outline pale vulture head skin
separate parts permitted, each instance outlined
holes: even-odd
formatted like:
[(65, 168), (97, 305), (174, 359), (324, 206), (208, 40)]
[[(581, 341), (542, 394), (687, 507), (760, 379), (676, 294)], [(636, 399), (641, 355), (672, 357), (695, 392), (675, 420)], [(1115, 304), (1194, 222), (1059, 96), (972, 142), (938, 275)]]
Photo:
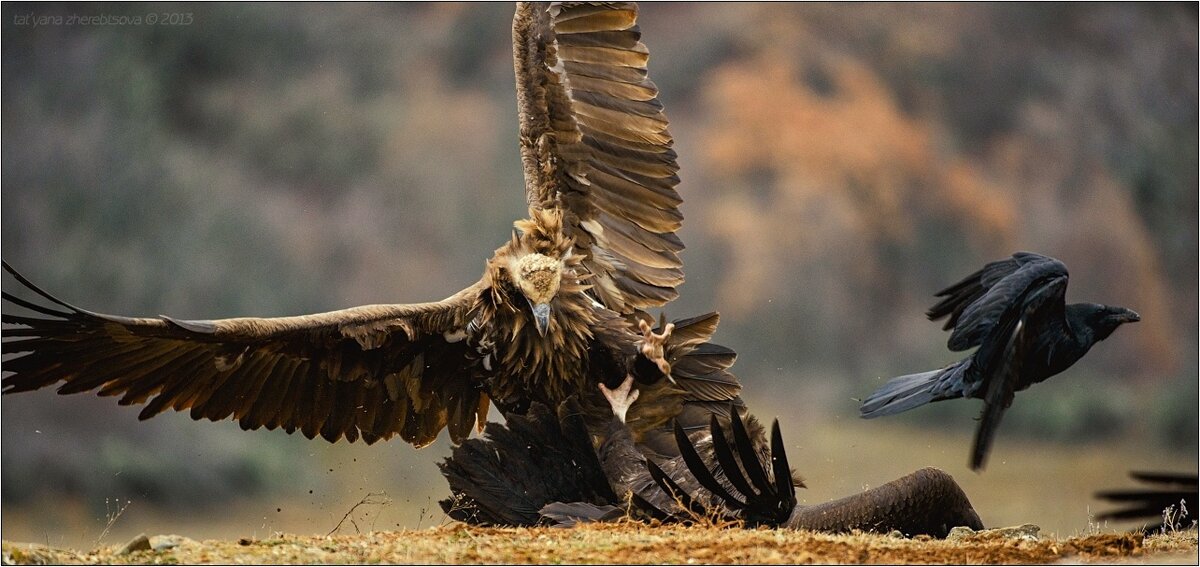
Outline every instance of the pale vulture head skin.
[(561, 260), (538, 253), (531, 253), (513, 260), (508, 273), (513, 285), (523, 293), (529, 305), (539, 334), (544, 337), (549, 327), (552, 312), (550, 304), (559, 291), (564, 264)]

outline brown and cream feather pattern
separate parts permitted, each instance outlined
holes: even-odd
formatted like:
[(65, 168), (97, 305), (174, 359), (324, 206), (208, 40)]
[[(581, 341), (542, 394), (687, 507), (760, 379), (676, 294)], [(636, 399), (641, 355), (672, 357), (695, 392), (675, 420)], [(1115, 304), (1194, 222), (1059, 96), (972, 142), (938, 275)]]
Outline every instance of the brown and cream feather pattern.
[(486, 404), (466, 367), (465, 344), (454, 335), (463, 327), (477, 287), (469, 288), (440, 302), (408, 305), (374, 305), (306, 316), (189, 321), (166, 318), (134, 318), (101, 314), (74, 307), (36, 288), (5, 263), (3, 268), (44, 300), (36, 303), (4, 293), (4, 300), (33, 311), (36, 315), (3, 314), (3, 323), (24, 327), (4, 329), (3, 353), (23, 355), (5, 362), (4, 394), (27, 391), (62, 383), (58, 391), (65, 394), (96, 390), (100, 396), (119, 396), (121, 405), (146, 404), (139, 417), (144, 420), (168, 409), (188, 411), (194, 419), (236, 419), (244, 429), (279, 428), (333, 441), (362, 439), (369, 443), (397, 435), (420, 447), (431, 442), (448, 425), (453, 440), (466, 438)]
[(636, 6), (627, 3), (519, 4), (513, 23), (521, 150), (530, 218), (517, 221), (512, 238), (496, 249), (478, 282), (444, 300), (432, 303), (365, 306), (305, 316), (187, 321), (168, 317), (136, 318), (100, 314), (72, 306), (35, 287), (5, 264), (32, 301), (5, 293), (4, 371), (3, 393), (14, 393), (58, 385), (61, 394), (94, 391), (127, 404), (144, 404), (143, 420), (168, 409), (189, 412), (194, 419), (235, 419), (245, 428), (280, 428), (326, 439), (372, 442), (397, 435), (418, 446), (429, 444), (446, 428), (456, 444), (466, 438), (494, 401), (504, 412), (521, 411), (535, 401), (555, 407), (571, 394), (580, 394), (595, 423), (607, 423), (609, 411), (596, 386), (602, 382), (613, 388), (628, 375), (636, 376), (643, 396), (629, 413), (630, 426), (649, 451), (667, 450), (668, 420), (677, 419), (686, 427), (698, 427), (737, 398), (741, 386), (729, 371), (734, 352), (708, 343), (718, 320), (714, 314), (676, 322), (676, 333), (664, 344), (664, 355), (673, 367), (671, 383), (639, 350), (638, 319), (650, 319), (642, 310), (673, 300), (683, 279), (680, 262), (678, 168), (656, 87), (646, 74), (647, 50), (639, 38)]
[(674, 232), (681, 226), (676, 156), (656, 87), (647, 75), (648, 50), (640, 40), (636, 5), (628, 3), (581, 3), (546, 5), (521, 3), (514, 21), (514, 56), (517, 79), (521, 151), (526, 179), (527, 200), (532, 208), (556, 208), (565, 211), (565, 233), (574, 238), (586, 269), (593, 274), (594, 295), (606, 306), (622, 314), (664, 304), (678, 296), (675, 288), (684, 281), (678, 252), (684, 247)]

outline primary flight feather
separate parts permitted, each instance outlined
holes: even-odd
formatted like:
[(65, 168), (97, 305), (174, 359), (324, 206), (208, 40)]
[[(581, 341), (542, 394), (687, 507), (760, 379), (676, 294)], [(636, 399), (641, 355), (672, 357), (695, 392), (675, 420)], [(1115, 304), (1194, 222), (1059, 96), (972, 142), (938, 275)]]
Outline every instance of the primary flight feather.
[[(280, 428), (326, 439), (372, 442), (397, 435), (419, 447), (432, 442), (444, 428), (456, 444), (466, 438), (494, 402), (504, 412), (522, 413), (534, 402), (556, 405), (574, 392), (598, 397), (594, 385), (635, 376), (644, 388), (643, 402), (630, 413), (630, 423), (648, 443), (668, 437), (667, 420), (711, 401), (738, 402), (738, 380), (727, 371), (735, 354), (706, 342), (717, 326), (716, 313), (653, 328), (645, 310), (673, 300), (682, 283), (678, 167), (656, 87), (646, 74), (647, 50), (640, 40), (634, 4), (521, 4), (512, 23), (520, 132), (519, 138), (529, 216), (514, 223), (516, 230), (487, 260), (479, 281), (441, 301), (421, 304), (371, 305), (305, 316), (191, 321), (165, 317), (135, 318), (102, 314), (75, 307), (37, 288), (5, 263), (3, 268), (37, 298), (30, 300), (4, 293), (5, 353), (3, 392), (9, 394), (58, 385), (60, 394), (95, 391), (125, 404), (144, 404), (143, 420), (168, 409), (189, 412), (194, 419), (236, 419), (244, 429)], [(603, 399), (592, 405), (603, 415)], [(14, 305), (29, 314), (9, 312)]]

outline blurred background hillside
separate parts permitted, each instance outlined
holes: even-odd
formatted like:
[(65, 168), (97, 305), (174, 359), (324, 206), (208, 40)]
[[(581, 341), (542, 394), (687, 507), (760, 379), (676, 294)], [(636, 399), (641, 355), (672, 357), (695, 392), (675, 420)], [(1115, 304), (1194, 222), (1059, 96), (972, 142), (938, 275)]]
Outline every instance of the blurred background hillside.
[[(669, 317), (720, 310), (718, 340), (741, 353), (736, 368), (757, 415), (780, 415), (794, 466), (810, 479), (808, 498), (819, 500), (889, 480), (920, 466), (937, 465), (960, 478), (988, 524), (1033, 522), (1066, 532), (1087, 527), (1091, 491), (1122, 480), (1126, 468), (1195, 469), (1198, 425), (1197, 4), (644, 5), (640, 22), (680, 155), (687, 282)], [(83, 307), (109, 313), (205, 318), (301, 314), (362, 304), (437, 300), (471, 283), (525, 209), (517, 144), (508, 4), (149, 4), (4, 5), (2, 9), (2, 257), (52, 293)], [(98, 539), (108, 517), (132, 500), (109, 534), (177, 531), (193, 537), (266, 535), (273, 529), (322, 534), (368, 492), (386, 491), (393, 504), (374, 507), (368, 523), (379, 529), (439, 522), (435, 501), (447, 492), (434, 464), (449, 452), (445, 440), (418, 452), (400, 441), (373, 447), (341, 446), (170, 415), (143, 422), (111, 400), (40, 392), (1, 399), (3, 538), (87, 546)], [(1022, 248), (1056, 256), (1072, 270), (1068, 299), (1129, 306), (1143, 315), (1066, 373), (1019, 396), (999, 435), (988, 472), (976, 476), (964, 467), (979, 403), (939, 404), (881, 421), (859, 422), (856, 401), (889, 377), (951, 363), (940, 326), (923, 319), (933, 293), (983, 265)], [(147, 16), (191, 13), (191, 25), (65, 25), (69, 15)], [(62, 16), (65, 24), (34, 26), (26, 17)]]

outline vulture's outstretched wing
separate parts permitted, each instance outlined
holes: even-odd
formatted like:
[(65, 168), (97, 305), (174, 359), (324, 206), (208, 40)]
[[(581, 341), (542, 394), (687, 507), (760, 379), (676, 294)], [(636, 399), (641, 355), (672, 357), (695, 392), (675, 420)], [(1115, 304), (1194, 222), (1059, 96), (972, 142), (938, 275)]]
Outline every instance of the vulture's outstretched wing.
[(3, 353), (19, 355), (4, 362), (3, 394), (28, 391), (63, 382), (57, 392), (64, 394), (96, 390), (100, 396), (122, 395), (119, 404), (147, 404), (139, 416), (143, 420), (168, 409), (189, 410), (193, 419), (237, 419), (244, 429), (281, 427), (289, 433), (299, 429), (308, 439), (320, 435), (333, 443), (341, 438), (371, 442), (397, 435), (418, 446), (429, 444), (447, 425), (456, 443), (468, 436), (478, 416), (486, 415), (488, 400), (474, 385), (462, 333), (481, 283), (440, 302), (406, 305), (373, 305), (299, 317), (227, 319), (204, 321), (112, 316), (79, 309), (45, 293), (4, 263), (2, 267), (41, 299), (35, 303), (4, 292), (3, 300), (34, 312), (26, 317), (5, 312)]
[(606, 307), (621, 313), (662, 305), (678, 296), (675, 288), (684, 281), (678, 252), (684, 248), (675, 233), (681, 223), (676, 156), (656, 87), (646, 76), (647, 50), (640, 40), (636, 5), (624, 3), (567, 3), (551, 5), (520, 4), (513, 27), (521, 148), (528, 204), (534, 209), (563, 209), (565, 232), (575, 239), (576, 251), (586, 256), (583, 265), (593, 274), (594, 294)]
[[(937, 294), (946, 298), (926, 312), (931, 321), (947, 315), (951, 316), (944, 328), (953, 329), (947, 346), (954, 351), (963, 351), (980, 345), (1000, 322), (1005, 313), (1009, 312), (1035, 288), (1062, 277), (1064, 284), (1068, 276), (1067, 267), (1056, 259), (1028, 252), (1020, 252), (1013, 255), (1010, 259), (991, 263), (963, 280)], [(1061, 311), (1065, 304), (1065, 294), (1058, 296), (1057, 310)]]

